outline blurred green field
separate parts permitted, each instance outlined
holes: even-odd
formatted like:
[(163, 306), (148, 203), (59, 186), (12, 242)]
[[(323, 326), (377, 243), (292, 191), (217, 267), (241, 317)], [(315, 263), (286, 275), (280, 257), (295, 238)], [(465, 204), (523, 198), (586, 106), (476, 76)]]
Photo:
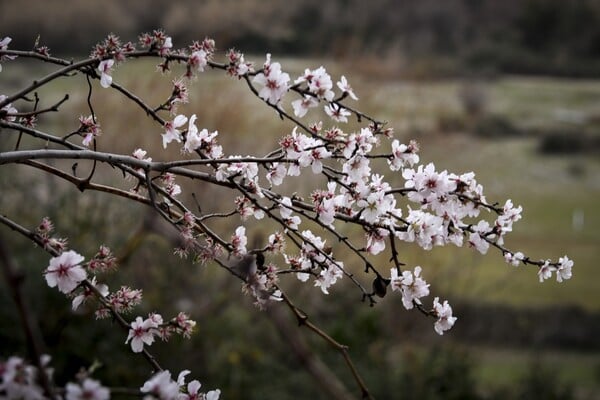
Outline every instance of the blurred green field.
[[(600, 254), (600, 153), (589, 152), (561, 155), (546, 155), (539, 152), (540, 142), (549, 131), (600, 138), (600, 81), (518, 77), (502, 77), (488, 80), (400, 81), (379, 78), (346, 64), (310, 60), (284, 59), (281, 64), (293, 77), (306, 67), (315, 68), (322, 64), (336, 77), (345, 74), (360, 98), (357, 108), (388, 122), (403, 140), (416, 139), (421, 143), (421, 163), (434, 162), (438, 168), (458, 173), (475, 170), (479, 182), (485, 187), (488, 200), (503, 203), (508, 197), (524, 208), (523, 219), (515, 225), (515, 232), (507, 237), (507, 247), (535, 258), (557, 258), (566, 254), (575, 261), (572, 280), (559, 284), (551, 280), (540, 284), (534, 268), (514, 268), (505, 264), (500, 254), (492, 249), (486, 257), (466, 248), (437, 248), (428, 252), (406, 244), (399, 247), (402, 259), (408, 266), (421, 265), (433, 291), (453, 301), (507, 305), (519, 308), (545, 308), (575, 306), (592, 313), (600, 313), (600, 270), (597, 266)], [(190, 88), (190, 103), (179, 110), (186, 115), (197, 113), (199, 126), (218, 131), (226, 154), (264, 154), (276, 147), (279, 138), (294, 128), (281, 120), (250, 94), (244, 83), (208, 70)], [(99, 140), (99, 149), (131, 153), (137, 146), (146, 149), (155, 160), (180, 157), (178, 148), (163, 152), (160, 136), (161, 129), (147, 119), (142, 112), (119, 101), (97, 86), (92, 97), (104, 134)], [(527, 368), (528, 361), (537, 354), (518, 349), (472, 348), (480, 363), (475, 373), (478, 383), (485, 387), (509, 384)], [(77, 129), (76, 116), (87, 115), (85, 81), (80, 77), (58, 80), (40, 92), (43, 106), (50, 105), (68, 92), (71, 97), (58, 116), (50, 115), (40, 121), (40, 128), (66, 133)], [(544, 362), (557, 367), (560, 378), (572, 382), (585, 393), (600, 393), (598, 355), (557, 350), (543, 355)], [(141, 60), (125, 64), (114, 73), (114, 80), (157, 105), (169, 94), (169, 83), (177, 74), (159, 80), (151, 62)], [(0, 78), (0, 94), (9, 93), (42, 71), (26, 64), (17, 69), (7, 62)], [(19, 195), (10, 196), (3, 185), (2, 213), (20, 208)], [(477, 131), (489, 116), (502, 123), (492, 138)], [(127, 211), (121, 208), (110, 221), (127, 225), (139, 221), (140, 213), (131, 214), (132, 221), (127, 221)], [(475, 112), (466, 111), (465, 91), (474, 90), (479, 103)], [(114, 227), (106, 230), (125, 242), (128, 236)], [(84, 231), (74, 241), (81, 243), (98, 232)], [(209, 208), (224, 201), (216, 196), (205, 201)], [(153, 237), (146, 241), (147, 250), (159, 248)], [(501, 128), (507, 126), (519, 133), (502, 136)], [(23, 174), (19, 187), (26, 191), (28, 174)], [(237, 352), (222, 355), (235, 365)], [(15, 185), (7, 174), (1, 177), (4, 185)], [(238, 310), (236, 314), (240, 324), (248, 323), (249, 317), (241, 318)], [(139, 282), (147, 282), (149, 276), (141, 277), (132, 272)], [(86, 217), (83, 209), (75, 212), (77, 219)], [(163, 296), (149, 292), (149, 301)], [(220, 282), (212, 273), (201, 276)], [(341, 293), (333, 289), (330, 301)], [(52, 205), (52, 199), (45, 199), (45, 205)], [(156, 99), (156, 92), (166, 95)], [(0, 143), (5, 149), (10, 142)]]

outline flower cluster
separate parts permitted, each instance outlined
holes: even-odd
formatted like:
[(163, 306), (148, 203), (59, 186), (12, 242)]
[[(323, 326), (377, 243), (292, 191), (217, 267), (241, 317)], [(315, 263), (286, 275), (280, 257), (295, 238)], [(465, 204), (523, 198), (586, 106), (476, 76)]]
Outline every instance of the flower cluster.
[[(276, 286), (278, 281), (277, 268), (272, 263), (259, 269), (253, 264), (249, 271), (242, 289), (244, 293), (249, 294), (255, 299), (255, 305), (260, 309), (264, 309), (269, 301), (282, 301), (282, 293)], [(252, 263), (256, 263), (254, 259)]]
[(186, 338), (190, 337), (192, 332), (196, 325), (195, 321), (189, 318), (187, 314), (180, 312), (177, 316), (168, 321), (164, 321), (162, 316), (157, 313), (150, 313), (146, 319), (139, 316), (131, 323), (125, 343), (129, 343), (133, 352), (138, 353), (143, 351), (145, 345), (149, 346), (153, 344), (155, 337), (159, 337), (162, 341), (168, 341), (173, 334), (179, 334)]
[(557, 273), (556, 274), (556, 278), (559, 283), (569, 279), (572, 277), (572, 268), (575, 263), (566, 256), (560, 257), (558, 263), (552, 266), (549, 260), (545, 261), (540, 267), (538, 271), (539, 281), (542, 282), (547, 279), (551, 278), (553, 272)]
[[(21, 358), (16, 356), (12, 356), (5, 361), (0, 361), (0, 397), (7, 399), (18, 399), (41, 400), (46, 398), (38, 382), (38, 371), (36, 367), (28, 364)], [(49, 356), (43, 356), (41, 361), (46, 369), (45, 373), (49, 378), (52, 374), (52, 369), (46, 368), (50, 360)]]
[(261, 86), (258, 94), (260, 98), (273, 105), (277, 105), (283, 96), (287, 91), (289, 87), (288, 83), (290, 80), (289, 74), (281, 71), (281, 66), (279, 62), (271, 63), (271, 55), (267, 54), (266, 60), (263, 66), (262, 71), (253, 78), (253, 82)]
[[(112, 292), (106, 296), (106, 302), (115, 312), (124, 313), (131, 312), (133, 308), (140, 304), (142, 299), (142, 291), (138, 289), (133, 289), (127, 286), (121, 286), (117, 291)], [(107, 307), (100, 307), (96, 313), (96, 318), (105, 318), (110, 316), (111, 309)]]
[(288, 159), (295, 161), (288, 168), (287, 174), (291, 176), (298, 176), (301, 172), (300, 168), (304, 168), (310, 166), (314, 174), (320, 174), (323, 168), (322, 160), (330, 158), (332, 154), (327, 149), (325, 142), (319, 139), (314, 138), (297, 132), (295, 127), (291, 134), (283, 138), (280, 143)]
[(239, 52), (234, 49), (230, 49), (227, 53), (226, 57), (229, 63), (226, 69), (228, 74), (232, 76), (240, 78), (245, 75), (254, 72), (254, 67), (252, 62), (246, 62), (243, 53)]
[(96, 44), (89, 57), (102, 60), (110, 58), (118, 62), (124, 61), (126, 58), (126, 54), (135, 50), (134, 44), (130, 42), (122, 43), (119, 37), (113, 34), (109, 34), (101, 43)]
[(331, 253), (331, 249), (325, 246), (325, 242), (321, 237), (314, 235), (309, 229), (301, 232), (303, 242), (300, 255), (296, 256), (290, 256), (284, 254), (286, 263), (290, 265), (291, 269), (297, 271), (296, 275), (299, 280), (303, 282), (307, 281), (311, 275), (315, 276), (314, 286), (319, 287), (324, 294), (329, 294), (328, 289), (336, 283), (344, 274), (344, 265), (342, 261), (338, 261), (333, 258)]
[(41, 222), (36, 229), (36, 233), (38, 236), (42, 244), (44, 249), (50, 251), (55, 251), (61, 253), (66, 249), (67, 245), (67, 239), (63, 238), (58, 238), (51, 236), (54, 230), (54, 226), (52, 222), (48, 217), (44, 217)]
[[(40, 371), (35, 366), (29, 364), (21, 358), (16, 356), (11, 356), (5, 361), (0, 360), (0, 398), (10, 400), (43, 400), (48, 398), (44, 390), (40, 385)], [(106, 400), (110, 399), (110, 391), (98, 381), (85, 376), (80, 378), (78, 383), (68, 382), (64, 388), (64, 400)], [(50, 360), (50, 356), (46, 355), (42, 355), (40, 361), (47, 383), (53, 387), (52, 379), (54, 370), (49, 366)]]
[(82, 144), (87, 147), (89, 146), (93, 139), (101, 135), (100, 124), (96, 122), (94, 116), (90, 115), (91, 116), (80, 116), (79, 121), (80, 125), (78, 129), (78, 133), (84, 137)]
[[(186, 71), (173, 81), (172, 92), (164, 102), (153, 108), (132, 96), (127, 96), (162, 125), (161, 138), (163, 148), (176, 141), (187, 159), (171, 164), (167, 161), (156, 163), (139, 147), (128, 157), (114, 157), (110, 162), (136, 179), (135, 198), (152, 204), (180, 232), (181, 242), (175, 251), (181, 256), (192, 254), (194, 262), (204, 263), (214, 260), (243, 281), (242, 290), (253, 298), (257, 307), (264, 308), (272, 301), (288, 300), (279, 287), (279, 278), (291, 274), (302, 282), (310, 282), (324, 294), (346, 275), (374, 305), (373, 295), (384, 297), (388, 286), (400, 296), (405, 309), (417, 309), (435, 319), (434, 330), (442, 336), (457, 320), (448, 301), (435, 297), (429, 310), (421, 300), (430, 294), (430, 286), (422, 276), (421, 266), (405, 270), (396, 249), (397, 241), (413, 243), (426, 250), (445, 245), (468, 246), (483, 254), (496, 247), (509, 265), (537, 265), (540, 283), (555, 275), (558, 283), (571, 278), (573, 263), (566, 255), (555, 262), (548, 260), (536, 261), (504, 247), (504, 238), (521, 218), (522, 208), (510, 201), (489, 204), (473, 172), (459, 174), (437, 169), (433, 163), (420, 164), (419, 146), (414, 140), (405, 144), (393, 138), (393, 130), (348, 105), (345, 100), (359, 100), (344, 74), (337, 83), (323, 66), (307, 70), (294, 80), (267, 54), (262, 68), (256, 70), (240, 51), (228, 50), (225, 63), (215, 62), (215, 42), (208, 38), (179, 50), (174, 48), (172, 38), (160, 30), (140, 35), (141, 50), (111, 34), (93, 49), (91, 58), (81, 72), (98, 79), (102, 88), (116, 87), (127, 95), (127, 90), (113, 83), (113, 69), (130, 57), (153, 56), (160, 59), (159, 70), (167, 73), (175, 63)], [(158, 338), (166, 341), (175, 333), (189, 338), (196, 324), (185, 312), (169, 320), (156, 312), (127, 322), (121, 315), (132, 311), (142, 301), (142, 291), (124, 286), (113, 292), (99, 278), (103, 272), (116, 269), (116, 260), (109, 249), (103, 245), (90, 261), (67, 247), (66, 240), (52, 237), (53, 223), (45, 218), (35, 231), (34, 240), (53, 255), (44, 273), (46, 282), (71, 298), (73, 311), (93, 302), (97, 318), (114, 317), (128, 332), (125, 342), (136, 353), (145, 352)], [(283, 118), (295, 124), (264, 158), (225, 154), (217, 139), (219, 132), (197, 127), (197, 115), (178, 114), (178, 105), (189, 102), (188, 82), (207, 69), (220, 69), (246, 83), (252, 91)], [(187, 209), (181, 187), (176, 181), (179, 174), (236, 191), (233, 212), (199, 210), (198, 216)], [(169, 371), (160, 371), (139, 388), (146, 398), (218, 400), (220, 389), (202, 393), (197, 379), (185, 384), (186, 370), (173, 380)], [(0, 396), (40, 399), (45, 393), (36, 385), (35, 370), (14, 356), (1, 366)], [(249, 248), (247, 243), (256, 243), (242, 224), (229, 233), (212, 226), (214, 219), (235, 216), (246, 222), (251, 217), (267, 220), (268, 240), (262, 247)], [(98, 382), (85, 376), (76, 383), (66, 384), (65, 399), (107, 399), (111, 393)], [(342, 258), (333, 255), (350, 253), (365, 262), (367, 274), (374, 273), (373, 293), (368, 293)], [(91, 116), (81, 116), (76, 134), (83, 137), (82, 146), (89, 147), (102, 133), (93, 111)], [(0, 121), (32, 126), (35, 117), (18, 111), (0, 94)], [(391, 268), (389, 280), (370, 261), (370, 257), (384, 252), (389, 243)], [(323, 120), (307, 125), (301, 120), (317, 107), (337, 126), (324, 127)], [(292, 181), (310, 168), (313, 186), (309, 189)], [(356, 225), (365, 236), (360, 244), (341, 227)], [(353, 115), (361, 127), (346, 132), (343, 127)], [(0, 39), (0, 51), (7, 50), (11, 38)], [(48, 56), (48, 48), (38, 47), (37, 54)], [(326, 242), (345, 247), (340, 253)], [(277, 259), (288, 266), (288, 270), (277, 267)], [(286, 253), (286, 241), (296, 248)], [(0, 63), (15, 57), (3, 54)], [(293, 185), (296, 190), (293, 194), (284, 191)], [(264, 259), (277, 253), (273, 261)], [(291, 102), (285, 97), (295, 95)]]
[(170, 370), (165, 370), (157, 373), (147, 380), (139, 391), (148, 395), (143, 398), (163, 400), (218, 400), (221, 392), (218, 388), (205, 393), (200, 392), (201, 384), (198, 380), (193, 380), (186, 385), (185, 378), (191, 371), (185, 370), (179, 373), (176, 382), (172, 379)]
[(65, 390), (66, 394), (64, 399), (69, 400), (106, 400), (110, 399), (110, 392), (108, 388), (102, 386), (100, 382), (90, 378), (86, 378), (78, 383), (67, 383)]
[(391, 287), (393, 291), (400, 291), (402, 295), (402, 300), (403, 304), (406, 309), (412, 309), (415, 304), (420, 305), (421, 303), (420, 298), (424, 297), (429, 295), (429, 284), (420, 276), (422, 269), (420, 266), (415, 266), (414, 271), (403, 271), (401, 275), (398, 274), (398, 268), (391, 268)]
[(457, 317), (452, 316), (452, 309), (446, 300), (441, 305), (439, 302), (439, 298), (435, 296), (433, 303), (433, 308), (435, 316), (438, 318), (434, 325), (434, 329), (439, 335), (443, 335), (444, 331), (451, 329), (457, 319)]

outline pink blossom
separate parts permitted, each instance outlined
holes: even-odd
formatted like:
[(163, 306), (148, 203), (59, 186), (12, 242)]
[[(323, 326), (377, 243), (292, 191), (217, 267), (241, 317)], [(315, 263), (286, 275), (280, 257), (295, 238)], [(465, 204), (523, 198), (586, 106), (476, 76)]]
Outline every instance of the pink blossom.
[(269, 251), (273, 251), (275, 253), (282, 253), (285, 247), (285, 238), (282, 234), (281, 232), (276, 232), (272, 234), (270, 234), (268, 239), (269, 247), (268, 246)]
[(401, 231), (396, 231), (396, 236), (401, 240), (409, 242), (415, 242), (422, 248), (426, 250), (432, 249), (434, 245), (444, 244), (444, 239), (445, 235), (444, 228), (444, 221), (441, 217), (419, 210), (414, 210), (410, 209), (406, 220), (409, 224), (405, 232)]
[(358, 98), (355, 94), (352, 88), (349, 84), (345, 76), (341, 76), (341, 79), (337, 83), (338, 88), (345, 94), (348, 94), (354, 101), (358, 100)]
[(221, 391), (219, 390), (221, 389), (214, 389), (216, 390), (212, 390), (206, 393), (206, 400), (219, 400)]
[[(18, 110), (14, 107), (13, 107), (12, 103), (9, 103), (1, 109), (1, 110), (6, 112), (6, 114), (14, 114), (18, 112)], [(1, 119), (5, 119), (7, 121), (12, 122), (16, 120), (16, 117), (12, 115), (6, 115)], [(4, 100), (8, 97), (4, 95), (0, 95), (0, 102), (4, 101)]]
[(331, 102), (334, 97), (334, 93), (332, 90), (333, 84), (330, 75), (326, 72), (325, 68), (321, 66), (315, 70), (306, 69), (304, 75), (295, 80), (295, 84), (307, 82), (309, 92), (317, 96), (318, 99), (322, 99)]
[[(146, 158), (147, 151), (144, 150), (140, 148), (137, 148), (132, 154), (133, 157), (140, 160), (148, 162), (149, 162), (153, 161), (151, 157)], [(145, 170), (142, 168), (137, 168), (136, 171), (140, 174), (145, 175)]]
[(265, 214), (260, 208), (256, 206), (246, 197), (239, 196), (234, 200), (236, 207), (237, 212), (239, 213), (242, 220), (246, 220), (249, 216), (253, 216), (257, 219), (261, 219), (264, 218)]
[(450, 178), (447, 171), (437, 172), (433, 163), (429, 163), (426, 167), (419, 165), (417, 170), (411, 169), (405, 169), (401, 175), (406, 179), (405, 188), (415, 190), (408, 193), (409, 200), (425, 205), (436, 203), (455, 190), (456, 190), (456, 182)]
[(388, 161), (391, 171), (397, 171), (405, 167), (411, 167), (415, 164), (419, 162), (419, 157), (417, 153), (419, 149), (417, 144), (413, 141), (410, 142), (409, 145), (401, 144), (396, 138), (392, 143), (392, 150), (393, 158)]
[(343, 278), (343, 264), (340, 260), (334, 263), (330, 263), (327, 269), (321, 271), (320, 276), (314, 281), (314, 286), (319, 287), (324, 294), (329, 294), (328, 289), (336, 283), (338, 279)]
[(235, 233), (232, 237), (231, 240), (234, 255), (238, 256), (245, 255), (247, 252), (246, 246), (247, 244), (246, 229), (243, 225), (236, 228)]
[(208, 53), (203, 49), (199, 49), (201, 50), (194, 51), (188, 59), (188, 63), (190, 67), (195, 69), (200, 72), (203, 72), (208, 62)]
[(200, 400), (201, 398), (202, 393), (199, 392), (201, 385), (201, 383), (197, 380), (193, 380), (187, 384), (187, 393), (183, 394), (183, 393), (178, 395), (178, 400)]
[(267, 179), (272, 185), (277, 186), (282, 184), (284, 179), (287, 174), (287, 170), (284, 163), (274, 163), (270, 169), (266, 176)]
[(370, 192), (366, 197), (359, 200), (356, 205), (362, 209), (361, 215), (361, 219), (371, 223), (377, 222), (379, 218), (391, 210), (393, 205), (392, 201), (394, 196), (386, 196), (384, 191), (376, 191), (374, 192)]
[(98, 69), (101, 73), (100, 83), (103, 88), (107, 88), (111, 86), (112, 82), (112, 78), (111, 74), (114, 61), (113, 59), (106, 59), (99, 63)]
[(433, 303), (433, 309), (436, 314), (438, 318), (434, 325), (434, 329), (439, 335), (443, 335), (445, 331), (451, 329), (457, 319), (457, 317), (452, 316), (452, 309), (447, 300), (442, 303), (444, 304), (439, 304), (439, 298), (435, 296)]
[(243, 54), (233, 49), (232, 49), (227, 52), (227, 57), (229, 61), (229, 65), (227, 68), (227, 73), (232, 76), (240, 77), (246, 74), (254, 71), (253, 63), (249, 62), (246, 62)]
[(280, 215), (282, 219), (288, 228), (293, 230), (297, 230), (298, 226), (301, 222), (300, 217), (292, 215), (292, 211), (293, 212), (291, 199), (288, 197), (283, 197), (280, 202), (279, 209)]
[(524, 260), (524, 254), (521, 252), (512, 253), (507, 251), (504, 255), (504, 257), (505, 261), (515, 267), (519, 266), (520, 262)]
[(51, 288), (57, 286), (60, 292), (67, 294), (74, 290), (80, 283), (86, 279), (87, 275), (86, 271), (79, 265), (84, 259), (84, 257), (74, 251), (70, 250), (63, 253), (59, 256), (51, 259), (48, 267), (45, 272), (45, 276), (47, 283)]
[(371, 171), (369, 159), (365, 157), (360, 155), (356, 155), (350, 159), (345, 162), (342, 167), (343, 172), (348, 175), (347, 176), (348, 183), (357, 182), (357, 183), (370, 175)]
[(168, 54), (170, 50), (173, 46), (172, 42), (172, 38), (163, 34), (162, 37), (162, 41), (159, 47), (159, 55), (164, 56)]
[(140, 148), (138, 148), (132, 153), (133, 157), (137, 158), (137, 159), (146, 161), (150, 161), (153, 159), (149, 158), (145, 158), (145, 157), (148, 152)]
[(403, 304), (406, 309), (411, 309), (414, 307), (414, 303), (421, 304), (420, 298), (429, 295), (429, 284), (423, 279), (420, 276), (422, 270), (420, 266), (415, 266), (414, 273), (411, 271), (403, 271), (402, 275), (399, 277), (397, 268), (391, 268), (391, 288), (395, 291), (401, 291)]
[[(8, 44), (13, 40), (9, 37), (4, 37), (0, 42), (0, 50), (7, 50), (8, 48)], [(6, 59), (9, 60), (16, 58), (16, 56), (6, 55), (2, 55), (4, 56), (0, 56), (0, 62)], [(2, 70), (2, 64), (0, 64), (0, 73)]]
[[(72, 310), (76, 310), (87, 298), (95, 296), (96, 294), (93, 290), (87, 287), (83, 287), (83, 292), (74, 298), (72, 302)], [(96, 289), (102, 297), (106, 297), (109, 292), (108, 286), (104, 284), (96, 284), (96, 277), (94, 276), (91, 281), (91, 283)]]
[(150, 318), (144, 320), (138, 316), (135, 321), (131, 323), (131, 327), (125, 343), (128, 343), (131, 339), (131, 347), (133, 352), (138, 353), (142, 351), (144, 344), (151, 345), (154, 341), (154, 334), (158, 325), (155, 321)]
[(309, 230), (301, 231), (301, 234), (304, 239), (301, 249), (301, 253), (303, 258), (304, 258), (303, 269), (311, 268), (313, 262), (320, 264), (325, 262), (326, 258), (323, 251), (325, 245), (325, 241), (320, 237), (315, 235)]
[(559, 283), (572, 277), (572, 268), (575, 263), (566, 256), (560, 257), (556, 273), (557, 280)]
[[(43, 400), (47, 398), (44, 396), (43, 389), (37, 383), (37, 369), (30, 365), (26, 364), (22, 358), (16, 356), (12, 356), (4, 363), (0, 362), (0, 392), (4, 395), (1, 399), (14, 399)], [(45, 372), (49, 373), (48, 368)]]
[(304, 117), (310, 108), (316, 107), (318, 105), (318, 101), (314, 96), (305, 95), (300, 99), (291, 102), (294, 111), (294, 115), (299, 118)]
[(367, 244), (366, 249), (370, 254), (374, 255), (378, 254), (385, 249), (385, 240), (387, 232), (386, 230), (379, 228), (375, 229), (367, 234)]
[(539, 267), (538, 274), (539, 279), (540, 283), (544, 282), (544, 280), (549, 279), (552, 275), (552, 268), (550, 265), (549, 261), (545, 261), (543, 265)]
[(347, 117), (351, 115), (349, 111), (342, 107), (334, 103), (329, 103), (331, 104), (326, 105), (324, 109), (328, 116), (332, 118), (334, 121), (338, 122), (347, 123), (348, 121)]
[(472, 228), (474, 232), (470, 233), (469, 238), (469, 245), (477, 250), (482, 254), (486, 254), (489, 248), (489, 242), (485, 239), (490, 230), (489, 222), (482, 220)]
[(289, 75), (281, 71), (281, 65), (277, 62), (271, 64), (271, 55), (267, 53), (267, 57), (262, 72), (256, 75), (252, 81), (263, 87), (258, 92), (260, 98), (273, 105), (277, 105), (288, 89), (288, 83), (290, 79)]
[(319, 203), (315, 205), (315, 210), (317, 213), (319, 221), (326, 226), (330, 226), (334, 222), (335, 218), (335, 198), (323, 198)]
[(165, 370), (155, 374), (148, 380), (144, 384), (139, 390), (143, 393), (147, 393), (155, 395), (161, 400), (176, 400), (179, 394), (179, 384), (172, 380), (170, 371)]
[(164, 126), (166, 132), (162, 134), (163, 142), (163, 147), (166, 148), (168, 143), (174, 140), (180, 143), (182, 138), (180, 130), (177, 129), (185, 124), (189, 119), (184, 115), (178, 115), (171, 121), (167, 121)]
[(84, 146), (88, 147), (94, 138), (101, 135), (100, 124), (94, 121), (93, 115), (92, 117), (91, 115), (86, 117), (82, 116), (79, 117), (79, 124), (80, 122), (79, 132), (85, 136), (82, 142)]
[(66, 388), (66, 400), (106, 400), (110, 399), (110, 393), (108, 388), (102, 386), (98, 381), (87, 378), (80, 384), (67, 383)]

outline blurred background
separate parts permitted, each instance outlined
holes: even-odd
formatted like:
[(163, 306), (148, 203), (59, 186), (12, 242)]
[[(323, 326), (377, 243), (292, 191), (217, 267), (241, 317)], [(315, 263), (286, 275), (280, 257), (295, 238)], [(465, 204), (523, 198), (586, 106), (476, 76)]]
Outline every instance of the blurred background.
[[(431, 320), (402, 308), (399, 296), (388, 296), (371, 309), (347, 281), (333, 288), (329, 297), (314, 294), (317, 289), (289, 282), (285, 284), (300, 306), (333, 337), (346, 345), (373, 394), (379, 399), (595, 399), (600, 397), (600, 270), (597, 266), (600, 250), (600, 0), (482, 0), (410, 1), (308, 0), (102, 1), (28, 0), (26, 7), (4, 0), (0, 2), (0, 37), (11, 36), (11, 49), (32, 49), (36, 38), (56, 56), (82, 58), (110, 32), (135, 42), (139, 33), (162, 27), (179, 48), (206, 36), (215, 39), (219, 56), (233, 46), (261, 65), (268, 51), (294, 79), (306, 69), (324, 65), (335, 80), (345, 74), (360, 98), (357, 108), (388, 123), (405, 143), (414, 138), (421, 144), (421, 160), (456, 173), (475, 171), (490, 201), (510, 199), (524, 207), (523, 217), (505, 245), (537, 259), (569, 255), (575, 262), (573, 279), (561, 284), (551, 281), (539, 284), (535, 269), (509, 267), (495, 252), (483, 257), (467, 249), (442, 248), (426, 252), (407, 245), (398, 249), (408, 266), (421, 265), (434, 293), (449, 300), (459, 321), (443, 338), (434, 333)], [(20, 165), (0, 168), (0, 212), (31, 228), (50, 215), (60, 235), (69, 237), (71, 247), (90, 258), (102, 242), (111, 247), (121, 261), (121, 272), (106, 277), (112, 289), (124, 283), (144, 289), (145, 299), (136, 315), (158, 310), (166, 317), (185, 309), (199, 324), (193, 339), (154, 344), (152, 349), (168, 369), (191, 369), (207, 388), (221, 387), (224, 399), (326, 399), (319, 382), (304, 370), (299, 358), (309, 355), (325, 363), (354, 393), (356, 389), (338, 354), (300, 328), (283, 310), (259, 311), (241, 293), (239, 282), (212, 266), (205, 267), (183, 261), (171, 254), (174, 244), (164, 226), (145, 209), (100, 194), (84, 193)], [(71, 378), (80, 366), (100, 361), (97, 377), (118, 386), (136, 386), (146, 378), (149, 371), (131, 353), (109, 320), (93, 322), (92, 308), (72, 313), (62, 295), (46, 287), (41, 276), (49, 257), (2, 226), (0, 233), (10, 246), (13, 259), (26, 274), (24, 285), (48, 350), (54, 358), (59, 383)], [(190, 103), (179, 112), (198, 115), (199, 126), (218, 131), (226, 154), (264, 154), (276, 147), (278, 139), (294, 127), (280, 120), (236, 80), (208, 70), (190, 88)], [(178, 149), (161, 150), (160, 131), (136, 108), (94, 83), (93, 102), (105, 135), (99, 139), (99, 150), (128, 153), (141, 146), (156, 160), (180, 157)], [(67, 92), (71, 96), (60, 114), (42, 117), (38, 127), (61, 136), (78, 128), (77, 116), (87, 114), (87, 84), (81, 76), (58, 80), (39, 92), (43, 106), (53, 104)], [(170, 83), (181, 71), (162, 78), (151, 61), (130, 61), (115, 70), (114, 79), (153, 105), (165, 100), (170, 92)], [(0, 280), (0, 357), (25, 352), (25, 342), (5, 279)], [(0, 94), (10, 94), (53, 69), (27, 60), (2, 63)], [(187, 193), (195, 192), (204, 210), (231, 210), (232, 196), (195, 183), (182, 182)], [(109, 169), (96, 175), (101, 179), (128, 187)], [(14, 148), (15, 138), (0, 134), (0, 151)], [(241, 222), (235, 219), (214, 228), (226, 233)], [(246, 222), (250, 232), (258, 237), (269, 229)], [(21, 146), (40, 146), (25, 139)]]

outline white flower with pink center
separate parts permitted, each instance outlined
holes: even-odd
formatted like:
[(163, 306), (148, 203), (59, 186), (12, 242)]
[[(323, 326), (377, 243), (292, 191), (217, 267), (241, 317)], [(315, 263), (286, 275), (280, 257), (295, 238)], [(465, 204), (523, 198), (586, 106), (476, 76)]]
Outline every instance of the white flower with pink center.
[(184, 115), (178, 115), (171, 121), (167, 121), (164, 126), (166, 132), (162, 134), (163, 142), (163, 147), (166, 148), (168, 143), (172, 142), (174, 140), (177, 142), (181, 142), (182, 138), (181, 132), (178, 128), (184, 125), (189, 119)]
[(135, 321), (131, 323), (129, 333), (125, 343), (131, 342), (132, 351), (136, 353), (142, 352), (144, 344), (151, 345), (154, 341), (154, 333), (157, 332), (158, 324), (151, 318), (144, 320), (138, 316)]
[(234, 255), (239, 256), (245, 255), (247, 252), (246, 246), (247, 244), (246, 229), (243, 225), (236, 228), (235, 233), (232, 237), (231, 240)]
[(539, 279), (540, 283), (544, 282), (544, 280), (551, 278), (552, 274), (552, 267), (548, 264), (550, 264), (549, 261), (545, 261), (543, 265), (539, 267), (538, 274)]
[(414, 303), (421, 304), (420, 298), (429, 295), (429, 284), (423, 279), (420, 276), (422, 269), (420, 266), (416, 266), (414, 272), (410, 271), (404, 271), (400, 277), (397, 268), (391, 268), (391, 287), (393, 291), (401, 291), (403, 304), (406, 309), (411, 309), (414, 307)]
[(337, 122), (348, 123), (348, 118), (346, 118), (352, 114), (348, 110), (334, 103), (330, 103), (324, 107), (326, 114), (335, 121)]
[(556, 271), (556, 276), (559, 283), (572, 277), (572, 268), (575, 263), (566, 256), (559, 258), (559, 264)]
[(199, 72), (203, 72), (208, 62), (208, 54), (205, 50), (201, 49), (200, 50), (193, 52), (188, 60), (190, 67), (195, 69)]
[(337, 85), (340, 90), (345, 94), (349, 95), (354, 101), (358, 100), (358, 98), (355, 94), (352, 88), (349, 84), (345, 76), (341, 76), (340, 81), (337, 82)]
[(415, 141), (411, 141), (410, 145), (401, 144), (396, 138), (392, 143), (392, 150), (393, 158), (390, 160), (388, 160), (389, 166), (391, 171), (397, 171), (405, 167), (411, 167), (415, 164), (419, 162), (418, 147)]
[(439, 304), (439, 298), (435, 296), (433, 303), (433, 309), (436, 314), (438, 318), (434, 325), (434, 329), (439, 335), (443, 335), (445, 331), (450, 330), (456, 321), (458, 319), (452, 315), (452, 309), (447, 300), (442, 303), (444, 304)]
[(254, 78), (252, 81), (263, 87), (258, 92), (259, 97), (273, 105), (277, 105), (288, 89), (288, 83), (290, 79), (289, 74), (281, 71), (281, 66), (279, 62), (271, 63), (271, 55), (267, 53), (267, 58), (263, 68), (263, 72), (259, 73)]
[(469, 245), (477, 250), (482, 254), (486, 254), (489, 248), (489, 243), (486, 239), (490, 231), (490, 227), (488, 222), (484, 220), (480, 220), (478, 224), (473, 227), (474, 232), (470, 233), (469, 238)]
[(112, 78), (111, 74), (112, 72), (112, 68), (114, 64), (114, 59), (108, 59), (100, 62), (98, 68), (101, 74), (100, 83), (103, 88), (107, 88), (111, 86), (112, 82)]
[(272, 185), (277, 186), (282, 184), (284, 179), (287, 175), (287, 170), (284, 163), (274, 163), (270, 169), (266, 176), (267, 179)]
[(313, 96), (308, 95), (304, 95), (303, 98), (292, 101), (292, 106), (296, 117), (301, 118), (305, 116), (310, 108), (316, 107), (319, 103), (317, 99)]
[(524, 254), (521, 252), (515, 252), (514, 254), (510, 252), (505, 252), (504, 257), (505, 261), (515, 267), (519, 266), (520, 262), (524, 260)]
[(59, 291), (66, 294), (72, 292), (80, 283), (86, 279), (87, 274), (83, 267), (79, 265), (84, 259), (84, 257), (74, 251), (70, 250), (62, 253), (60, 256), (52, 258), (45, 272), (45, 278), (49, 287), (54, 287), (58, 286)]
[(143, 393), (147, 393), (155, 395), (162, 400), (176, 400), (179, 394), (179, 385), (171, 377), (170, 371), (166, 370), (157, 373), (144, 383), (140, 390)]
[(343, 264), (340, 260), (334, 263), (331, 263), (326, 270), (322, 270), (318, 278), (315, 280), (314, 284), (316, 287), (320, 287), (321, 291), (325, 294), (329, 294), (328, 289), (335, 284), (337, 280), (343, 277)]

